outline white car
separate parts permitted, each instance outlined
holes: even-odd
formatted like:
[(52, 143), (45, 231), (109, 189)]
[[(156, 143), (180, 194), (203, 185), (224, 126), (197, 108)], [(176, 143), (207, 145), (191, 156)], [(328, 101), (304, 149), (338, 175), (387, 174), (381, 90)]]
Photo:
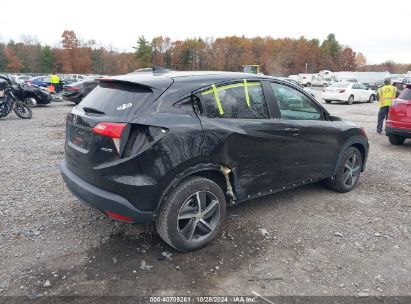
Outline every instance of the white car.
[(342, 82), (338, 82), (333, 84), (328, 87), (323, 89), (322, 93), (322, 97), (326, 103), (330, 103), (333, 101), (345, 102), (347, 104), (352, 104), (356, 101), (363, 102), (371, 102), (375, 101), (376, 97), (376, 93), (372, 90), (368, 89), (365, 85), (361, 83)]

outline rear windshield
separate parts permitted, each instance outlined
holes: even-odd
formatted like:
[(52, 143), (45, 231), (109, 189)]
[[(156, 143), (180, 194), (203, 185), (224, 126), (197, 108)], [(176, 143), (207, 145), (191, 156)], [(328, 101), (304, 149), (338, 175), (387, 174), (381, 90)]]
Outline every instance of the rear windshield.
[(409, 88), (405, 88), (401, 93), (399, 96), (399, 99), (406, 100), (411, 100), (411, 89)]
[(334, 83), (329, 86), (332, 87), (345, 88), (349, 86), (350, 84), (346, 82), (336, 82), (338, 83)]
[(80, 102), (77, 108), (86, 112), (92, 110), (97, 110), (109, 116), (121, 118), (132, 116), (136, 116), (143, 112), (153, 101), (154, 97), (152, 91), (144, 87), (133, 84), (118, 82), (100, 82), (98, 86)]

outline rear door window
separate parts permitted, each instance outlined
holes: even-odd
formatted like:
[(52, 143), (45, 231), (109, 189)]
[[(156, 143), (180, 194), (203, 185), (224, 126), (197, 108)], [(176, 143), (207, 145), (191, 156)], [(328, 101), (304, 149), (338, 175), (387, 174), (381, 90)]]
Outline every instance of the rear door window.
[(98, 86), (87, 95), (77, 107), (77, 108), (86, 112), (95, 110), (105, 115), (118, 118), (123, 118), (131, 116), (136, 116), (143, 112), (154, 100), (153, 92), (149, 89), (139, 85), (120, 82), (100, 82)]
[(244, 81), (236, 83), (230, 84), (217, 87), (216, 85), (209, 89), (204, 91), (199, 94), (203, 107), (206, 116), (212, 118), (228, 118), (251, 119), (268, 119), (269, 115), (261, 84), (260, 82), (253, 82)]

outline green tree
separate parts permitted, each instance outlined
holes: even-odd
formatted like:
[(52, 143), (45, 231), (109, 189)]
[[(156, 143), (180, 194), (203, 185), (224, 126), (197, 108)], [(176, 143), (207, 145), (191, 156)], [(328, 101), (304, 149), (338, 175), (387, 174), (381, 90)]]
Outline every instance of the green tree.
[(327, 37), (323, 42), (321, 46), (322, 49), (334, 59), (339, 55), (342, 48), (338, 41), (336, 39), (335, 34), (330, 33)]
[(40, 57), (40, 68), (41, 72), (46, 73), (50, 73), (55, 67), (55, 58), (51, 49), (50, 46), (46, 46), (43, 48), (42, 49)]
[(327, 68), (334, 70), (336, 70), (340, 68), (340, 59), (342, 48), (342, 47), (336, 39), (335, 34), (330, 33), (327, 37), (322, 43), (321, 48), (324, 57), (324, 62), (329, 62)]
[(96, 49), (92, 50), (92, 56), (91, 54), (92, 62), (92, 72), (96, 74), (103, 74), (104, 68), (104, 57), (103, 59), (104, 53), (104, 48), (99, 48), (101, 49)]
[(152, 48), (148, 41), (143, 37), (145, 36), (140, 36), (138, 39), (136, 47), (132, 47), (136, 50), (135, 51), (134, 55), (137, 61), (138, 67), (141, 68), (151, 67), (152, 63)]

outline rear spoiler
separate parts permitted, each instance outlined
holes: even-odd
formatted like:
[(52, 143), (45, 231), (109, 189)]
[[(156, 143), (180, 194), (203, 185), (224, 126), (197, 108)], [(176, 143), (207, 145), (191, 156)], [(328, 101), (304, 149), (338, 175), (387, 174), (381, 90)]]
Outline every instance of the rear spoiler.
[(173, 79), (168, 77), (166, 78), (164, 77), (160, 79), (151, 79), (148, 77), (133, 77), (127, 75), (127, 77), (123, 76), (119, 76), (99, 78), (95, 79), (96, 81), (101, 82), (114, 82), (125, 83), (129, 84), (143, 87), (152, 91), (154, 95), (154, 100), (156, 100), (171, 86), (174, 81)]

